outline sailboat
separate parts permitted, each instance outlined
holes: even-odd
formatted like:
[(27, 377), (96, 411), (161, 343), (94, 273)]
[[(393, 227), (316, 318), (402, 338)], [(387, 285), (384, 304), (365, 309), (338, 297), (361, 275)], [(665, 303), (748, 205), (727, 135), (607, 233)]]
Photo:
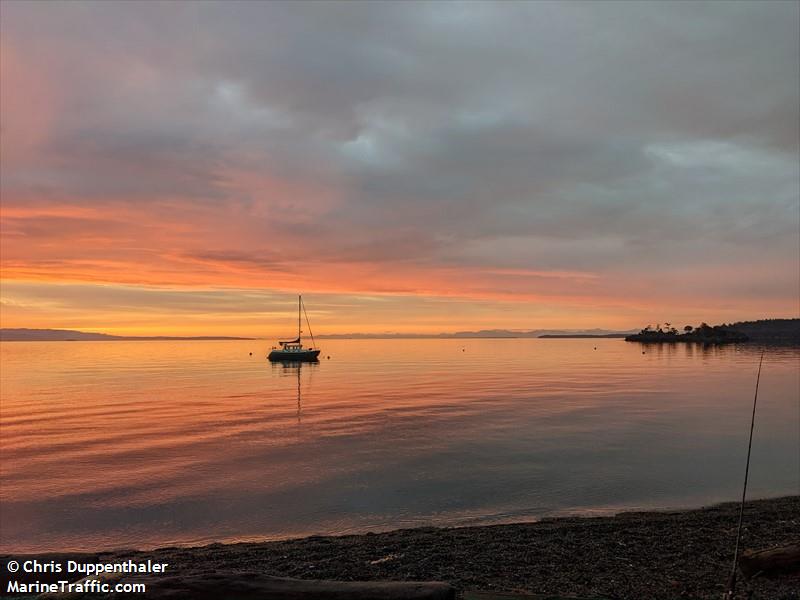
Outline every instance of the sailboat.
[(306, 311), (300, 294), (298, 297), (298, 334), (296, 339), (288, 341), (278, 341), (279, 347), (273, 347), (267, 358), (272, 362), (310, 362), (317, 361), (320, 350), (313, 347), (314, 341), (307, 315), (306, 320), (311, 338), (312, 342), (312, 347), (304, 348), (301, 340), (302, 328), (301, 330), (302, 315)]

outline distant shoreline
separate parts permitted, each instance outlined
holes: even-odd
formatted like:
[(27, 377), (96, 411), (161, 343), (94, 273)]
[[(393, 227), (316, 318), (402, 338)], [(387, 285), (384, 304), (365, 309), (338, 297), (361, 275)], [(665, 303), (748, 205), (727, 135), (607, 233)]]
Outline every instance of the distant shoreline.
[[(321, 340), (352, 339), (533, 339), (554, 337), (573, 338), (608, 337), (621, 338), (629, 335), (632, 331), (621, 332), (596, 329), (592, 330), (548, 330), (542, 329), (525, 331), (497, 330), (463, 331), (451, 333), (427, 334), (378, 333), (374, 334), (356, 333), (317, 335), (316, 338)], [(57, 329), (3, 328), (0, 332), (0, 341), (151, 341), (228, 340), (249, 340), (268, 339), (263, 337), (213, 336), (123, 336), (74, 330)]]
[(223, 340), (253, 340), (257, 338), (226, 336), (122, 336), (98, 333), (91, 333), (72, 330), (30, 329), (0, 329), (0, 341), (18, 342), (31, 341), (57, 341), (61, 342), (86, 341), (200, 341)]
[[(704, 324), (695, 328), (683, 328), (689, 333), (680, 333), (675, 329), (646, 328), (640, 331), (633, 330), (621, 331), (598, 329), (541, 329), (519, 330), (492, 329), (431, 334), (419, 333), (339, 333), (316, 335), (319, 340), (348, 340), (381, 339), (385, 340), (456, 339), (623, 339), (630, 341), (653, 344), (666, 343), (700, 343), (713, 344), (736, 343), (752, 343), (790, 345), (800, 345), (800, 319), (769, 319), (736, 323), (711, 327)], [(264, 340), (268, 337), (216, 336), (128, 336), (63, 329), (1, 328), (0, 341), (165, 341)]]
[(104, 339), (99, 338), (95, 339), (77, 339), (73, 338), (63, 339), (28, 339), (0, 338), (0, 342), (68, 342), (91, 341), (111, 342), (118, 341), (237, 341), (257, 340), (261, 338), (227, 337), (215, 337), (211, 336), (189, 337), (131, 337), (117, 336)]
[(586, 334), (559, 334), (541, 335), (536, 339), (613, 339), (619, 339), (626, 338), (628, 334), (618, 334), (613, 334), (596, 335)]

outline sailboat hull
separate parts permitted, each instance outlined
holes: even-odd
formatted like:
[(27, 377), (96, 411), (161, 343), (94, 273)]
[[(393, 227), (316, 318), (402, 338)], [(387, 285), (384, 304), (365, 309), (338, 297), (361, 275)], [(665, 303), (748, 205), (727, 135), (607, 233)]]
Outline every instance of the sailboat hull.
[(267, 358), (272, 362), (316, 362), (321, 351), (319, 350), (311, 350), (289, 351), (278, 349), (270, 352)]

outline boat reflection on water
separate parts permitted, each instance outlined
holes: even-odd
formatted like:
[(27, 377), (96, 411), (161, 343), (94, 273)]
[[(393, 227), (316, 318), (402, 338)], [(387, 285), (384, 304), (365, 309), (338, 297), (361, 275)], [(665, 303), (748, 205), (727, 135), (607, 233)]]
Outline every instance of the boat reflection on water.
[(301, 400), (301, 370), (305, 368), (308, 373), (308, 382), (310, 386), (314, 371), (319, 365), (318, 361), (311, 362), (295, 361), (285, 361), (281, 362), (272, 362), (271, 365), (273, 374), (276, 374), (280, 377), (296, 377), (297, 423), (301, 424), (301, 411), (302, 407)]

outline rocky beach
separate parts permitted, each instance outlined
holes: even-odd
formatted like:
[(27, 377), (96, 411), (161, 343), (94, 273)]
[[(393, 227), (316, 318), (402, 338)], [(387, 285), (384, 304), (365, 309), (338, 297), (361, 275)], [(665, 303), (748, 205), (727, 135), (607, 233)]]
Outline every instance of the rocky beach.
[[(189, 579), (222, 574), (252, 573), (301, 579), (348, 581), (443, 581), (451, 584), (460, 592), (474, 590), (633, 600), (689, 598), (719, 599), (726, 588), (734, 546), (739, 507), (735, 502), (693, 510), (660, 512), (628, 512), (609, 517), (575, 517), (548, 519), (537, 522), (460, 528), (422, 528), (332, 537), (316, 537), (258, 543), (215, 544), (188, 548), (173, 547), (141, 552), (128, 550), (111, 552), (37, 556), (42, 561), (73, 559), (84, 562), (150, 561), (169, 564), (168, 576)], [(800, 535), (800, 495), (746, 503), (742, 547), (746, 549), (764, 549), (798, 542)], [(754, 599), (800, 599), (800, 572), (740, 581), (739, 591), (752, 590)], [(157, 589), (160, 575), (129, 575), (126, 580), (147, 582), (149, 591)], [(26, 557), (6, 555), (2, 559), (4, 567), (12, 558), (18, 561)], [(41, 582), (47, 576), (36, 575)]]

